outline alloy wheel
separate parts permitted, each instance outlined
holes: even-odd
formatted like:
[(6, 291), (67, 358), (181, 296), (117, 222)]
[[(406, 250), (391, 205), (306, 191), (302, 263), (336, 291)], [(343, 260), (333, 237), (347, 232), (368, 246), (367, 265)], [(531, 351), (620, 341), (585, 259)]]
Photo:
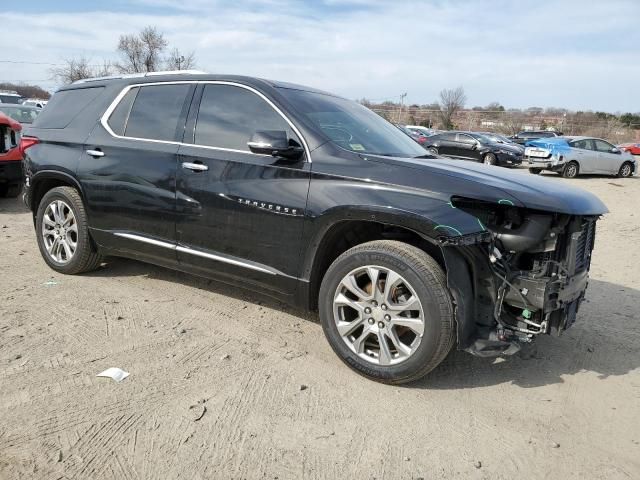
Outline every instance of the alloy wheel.
[(622, 177), (626, 177), (630, 176), (631, 172), (631, 167), (629, 164), (625, 164), (624, 166), (623, 164), (621, 175)]
[(73, 257), (77, 248), (78, 236), (78, 227), (74, 213), (67, 203), (61, 200), (54, 200), (46, 207), (42, 220), (42, 236), (47, 253), (57, 263), (64, 264), (68, 263)]
[(336, 290), (333, 302), (333, 314), (338, 333), (347, 346), (362, 359), (377, 365), (395, 365), (405, 361), (418, 349), (424, 332), (424, 312), (420, 301), (414, 289), (404, 277), (389, 268), (374, 266), (363, 266), (348, 273), (339, 284)]

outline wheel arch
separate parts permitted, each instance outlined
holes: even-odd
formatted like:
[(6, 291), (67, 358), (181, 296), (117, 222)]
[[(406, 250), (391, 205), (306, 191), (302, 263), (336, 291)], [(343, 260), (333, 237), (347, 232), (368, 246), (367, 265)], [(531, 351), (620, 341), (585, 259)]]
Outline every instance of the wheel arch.
[(43, 196), (49, 191), (54, 188), (62, 186), (67, 186), (75, 188), (84, 202), (85, 199), (83, 190), (80, 183), (71, 175), (67, 173), (55, 170), (44, 170), (38, 172), (30, 178), (30, 193), (28, 201), (28, 205), (34, 215)]
[(314, 310), (317, 306), (317, 297), (322, 279), (327, 270), (334, 260), (345, 251), (357, 245), (374, 240), (392, 239), (406, 242), (422, 249), (431, 256), (446, 270), (446, 266), (441, 248), (436, 238), (433, 234), (435, 223), (417, 215), (402, 214), (384, 209), (358, 209), (353, 207), (325, 214), (321, 225), (316, 226), (315, 230), (306, 243), (308, 247), (303, 254), (302, 278), (308, 281), (306, 296), (303, 300), (305, 307)]

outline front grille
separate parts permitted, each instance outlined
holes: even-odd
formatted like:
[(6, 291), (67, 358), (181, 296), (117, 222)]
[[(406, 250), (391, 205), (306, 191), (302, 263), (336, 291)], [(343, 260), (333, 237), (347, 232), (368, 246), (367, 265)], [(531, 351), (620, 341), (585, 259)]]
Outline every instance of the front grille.
[(595, 236), (595, 221), (589, 220), (583, 223), (581, 232), (576, 244), (575, 255), (575, 272), (581, 272), (588, 268), (590, 264), (591, 252), (593, 248)]

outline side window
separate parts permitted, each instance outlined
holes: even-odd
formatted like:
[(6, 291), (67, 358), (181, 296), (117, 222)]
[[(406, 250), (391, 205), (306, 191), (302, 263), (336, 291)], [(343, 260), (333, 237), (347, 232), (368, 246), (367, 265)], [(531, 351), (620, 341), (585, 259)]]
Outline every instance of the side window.
[(609, 144), (609, 143), (602, 140), (594, 139), (593, 141), (595, 145), (595, 150), (599, 152), (605, 152), (610, 153), (611, 149), (614, 148), (613, 145)]
[(188, 84), (168, 84), (162, 85), (141, 86), (132, 106), (124, 132), (125, 136), (138, 138), (171, 141), (175, 141), (178, 124), (185, 102), (186, 96), (192, 86)]
[(476, 143), (475, 139), (469, 135), (463, 134), (457, 134), (457, 138), (456, 141), (467, 145), (471, 145)]
[(590, 145), (589, 146), (590, 141), (583, 139), (584, 140), (579, 140), (571, 142), (570, 145), (571, 147), (579, 149), (589, 149)]
[(439, 136), (439, 138), (440, 140), (445, 141), (455, 141), (456, 137), (456, 134), (450, 133), (445, 133)]
[(244, 88), (228, 85), (205, 85), (200, 105), (195, 130), (195, 144), (250, 152), (247, 143), (256, 131), (286, 131), (289, 138), (301, 143), (297, 137), (283, 117), (258, 95)]
[(132, 108), (133, 102), (138, 92), (138, 86), (128, 91), (126, 95), (121, 100), (110, 116), (107, 123), (116, 135), (120, 136), (124, 135), (125, 128)]
[(62, 129), (69, 125), (73, 120), (77, 116), (97, 98), (103, 91), (105, 87), (93, 87), (89, 88), (78, 88), (60, 91), (54, 94), (47, 106), (37, 118), (34, 123), (34, 127), (49, 129)]

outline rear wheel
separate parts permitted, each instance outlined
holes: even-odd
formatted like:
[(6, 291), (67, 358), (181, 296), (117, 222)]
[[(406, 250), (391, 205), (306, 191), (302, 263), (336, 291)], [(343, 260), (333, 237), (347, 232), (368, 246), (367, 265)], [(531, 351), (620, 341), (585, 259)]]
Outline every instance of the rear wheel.
[(350, 367), (366, 377), (386, 383), (399, 384), (410, 382), (422, 377), (432, 370), (446, 357), (455, 340), (453, 310), (444, 272), (434, 259), (416, 247), (396, 241), (374, 241), (357, 246), (344, 253), (331, 265), (322, 281), (319, 297), (320, 318), (325, 335), (336, 354)]
[(536, 175), (541, 173), (542, 169), (538, 168), (529, 168), (529, 172)]
[(496, 165), (497, 163), (497, 159), (494, 153), (488, 153), (484, 156), (483, 161), (483, 163), (486, 165)]
[(99, 266), (101, 258), (91, 241), (89, 234), (86, 212), (81, 198), (77, 190), (71, 187), (56, 187), (45, 194), (40, 202), (36, 215), (36, 230), (39, 249), (45, 261), (52, 269), (65, 274), (76, 274), (94, 270)]
[(563, 172), (563, 176), (566, 178), (574, 178), (578, 176), (579, 172), (579, 166), (577, 162), (573, 161), (570, 161), (565, 167)]
[(618, 173), (618, 177), (626, 178), (631, 176), (633, 171), (632, 164), (629, 162), (625, 162), (620, 168), (619, 172)]
[(19, 196), (22, 191), (22, 183), (16, 183), (10, 184), (0, 185), (0, 197), (7, 198), (15, 198)]

